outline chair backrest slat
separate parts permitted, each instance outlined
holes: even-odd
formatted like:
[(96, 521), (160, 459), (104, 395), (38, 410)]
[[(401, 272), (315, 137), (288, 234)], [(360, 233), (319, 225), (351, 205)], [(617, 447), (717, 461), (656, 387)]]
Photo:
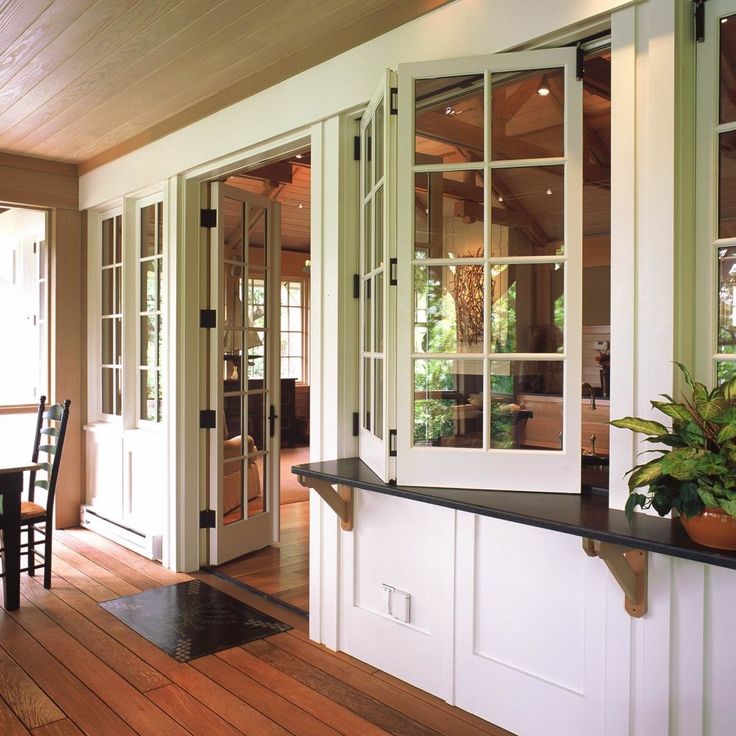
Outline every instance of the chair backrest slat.
[(45, 427), (40, 430), (40, 435), (52, 436), (57, 437), (60, 431), (55, 427)]
[(61, 404), (54, 404), (45, 411), (42, 418), (56, 421), (61, 421), (63, 414), (63, 408)]
[[(53, 508), (56, 482), (58, 475), (71, 401), (67, 399), (63, 404), (55, 404), (49, 407), (45, 408), (45, 397), (42, 397), (39, 406), (37, 429), (34, 447), (33, 461), (38, 463), (40, 453), (45, 453), (49, 460), (40, 462), (38, 471), (32, 471), (30, 476), (29, 491), (29, 500), (34, 501), (34, 488), (46, 490), (46, 511), (49, 519), (53, 513)], [(36, 478), (37, 472), (45, 472), (46, 478)], [(42, 437), (46, 438), (47, 444), (41, 444)]]

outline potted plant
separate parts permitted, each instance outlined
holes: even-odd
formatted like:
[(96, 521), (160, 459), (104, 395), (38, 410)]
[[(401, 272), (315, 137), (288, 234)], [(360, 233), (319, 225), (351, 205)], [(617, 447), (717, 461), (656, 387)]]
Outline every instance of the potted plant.
[(664, 401), (651, 401), (652, 406), (671, 419), (671, 429), (656, 421), (630, 417), (614, 420), (611, 425), (649, 436), (643, 441), (662, 446), (649, 451), (656, 457), (632, 468), (628, 473), (629, 496), (625, 510), (630, 523), (635, 507), (654, 508), (662, 517), (674, 509), (678, 511), (684, 527), (693, 540), (701, 544), (722, 549), (736, 549), (736, 376), (709, 391), (702, 383), (695, 382), (687, 368), (680, 363), (676, 363), (690, 389), (690, 397), (677, 401), (668, 395), (663, 395)]

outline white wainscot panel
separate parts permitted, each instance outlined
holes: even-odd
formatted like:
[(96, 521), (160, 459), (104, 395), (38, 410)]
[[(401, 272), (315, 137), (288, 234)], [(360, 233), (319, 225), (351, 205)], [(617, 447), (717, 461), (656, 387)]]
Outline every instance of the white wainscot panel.
[(126, 432), (123, 440), (124, 478), (123, 519), (126, 525), (142, 533), (160, 534), (164, 526), (164, 487), (163, 446), (162, 437), (159, 433), (143, 430)]
[[(454, 511), (434, 506), (368, 492), (356, 491), (354, 532), (342, 534), (342, 566), (341, 585), (342, 611), (340, 637), (340, 648), (354, 656), (417, 686), (447, 699), (451, 697), (452, 572), (454, 556)], [(389, 616), (384, 583), (411, 594), (411, 615), (408, 624)]]
[(603, 698), (604, 676), (606, 568), (599, 562), (585, 556), (578, 537), (489, 518), (459, 513), (456, 582), (456, 704), (522, 736), (586, 736), (603, 733)]
[(113, 521), (122, 522), (122, 497), (123, 479), (122, 456), (122, 432), (118, 426), (102, 424), (86, 427), (86, 455), (87, 503), (97, 513)]

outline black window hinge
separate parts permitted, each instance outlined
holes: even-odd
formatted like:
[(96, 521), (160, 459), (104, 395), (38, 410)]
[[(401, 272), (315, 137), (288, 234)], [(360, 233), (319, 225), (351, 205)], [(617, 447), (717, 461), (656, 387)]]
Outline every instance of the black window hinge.
[(390, 102), (389, 111), (390, 115), (398, 115), (398, 87), (390, 87)]
[(578, 44), (576, 48), (576, 78), (578, 81), (583, 80), (585, 73), (585, 56), (582, 44)]
[(216, 429), (216, 414), (215, 410), (206, 409), (208, 410), (200, 410), (200, 421), (199, 425), (201, 429)]
[(397, 449), (396, 445), (397, 441), (397, 430), (393, 429), (389, 429), (389, 457), (397, 457)]
[(355, 161), (359, 161), (361, 157), (360, 155), (361, 149), (361, 145), (360, 136), (354, 136), (354, 150), (353, 152)]
[(705, 4), (706, 0), (693, 0), (694, 6), (694, 30), (695, 40), (698, 44), (704, 42), (705, 38)]
[(33, 242), (33, 254), (36, 254), (37, 252), (37, 242)]
[(201, 529), (211, 529), (215, 528), (216, 524), (216, 515), (214, 510), (209, 509), (200, 510), (199, 527)]
[(389, 258), (389, 286), (395, 286), (398, 284), (397, 275), (397, 265), (398, 263), (397, 258)]
[(353, 274), (353, 299), (360, 299), (360, 278), (359, 274)]
[(205, 228), (212, 228), (216, 227), (217, 223), (217, 211), (214, 209), (200, 209), (200, 227)]
[(353, 412), (352, 417), (352, 436), (359, 436), (359, 412)]
[(200, 309), (200, 328), (204, 328), (209, 329), (216, 327), (216, 310), (212, 309)]

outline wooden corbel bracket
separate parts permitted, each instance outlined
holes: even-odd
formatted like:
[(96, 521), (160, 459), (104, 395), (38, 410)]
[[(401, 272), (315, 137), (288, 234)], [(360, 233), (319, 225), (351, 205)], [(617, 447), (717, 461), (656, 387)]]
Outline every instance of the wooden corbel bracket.
[(331, 484), (324, 480), (302, 476), (298, 476), (299, 483), (306, 488), (311, 488), (316, 491), (321, 498), (327, 503), (340, 519), (341, 523), (341, 528), (346, 531), (352, 531), (353, 527), (353, 497), (354, 495), (352, 486), (339, 485), (337, 491)]
[(629, 548), (623, 546), (584, 537), (582, 541), (584, 551), (588, 556), (600, 558), (606, 565), (625, 594), (625, 608), (630, 616), (638, 618), (644, 616), (647, 612), (648, 566), (648, 553), (644, 550)]

